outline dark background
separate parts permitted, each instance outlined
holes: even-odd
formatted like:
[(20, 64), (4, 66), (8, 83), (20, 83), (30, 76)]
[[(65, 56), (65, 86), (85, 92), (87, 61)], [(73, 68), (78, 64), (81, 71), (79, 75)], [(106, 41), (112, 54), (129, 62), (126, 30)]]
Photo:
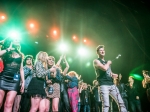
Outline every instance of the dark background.
[[(142, 77), (142, 70), (150, 70), (150, 54), (149, 50), (150, 46), (150, 41), (149, 37), (150, 33), (150, 4), (147, 2), (150, 0), (84, 0), (17, 0), (0, 0), (0, 13), (2, 12), (7, 15), (7, 20), (4, 22), (0, 22), (0, 38), (2, 39), (6, 36), (9, 29), (17, 28), (21, 33), (22, 42), (21, 40), (22, 52), (26, 55), (31, 54), (35, 57), (40, 50), (48, 52), (49, 55), (54, 55), (57, 61), (61, 55), (61, 51), (58, 47), (60, 42), (65, 42), (69, 44), (70, 51), (66, 54), (67, 58), (72, 58), (73, 62), (69, 62), (70, 66), (70, 70), (75, 70), (78, 74), (82, 75), (82, 79), (86, 82), (92, 84), (92, 82), (96, 76), (92, 64), (93, 59), (97, 58), (95, 48), (100, 44), (105, 45), (106, 55), (105, 59), (110, 60), (114, 59), (119, 53), (122, 56), (117, 60), (113, 61), (112, 65), (112, 69), (114, 73), (121, 73), (123, 76), (123, 82), (127, 83), (129, 75), (133, 74), (137, 74)], [(27, 29), (28, 21), (30, 20), (35, 20), (37, 23), (37, 29), (38, 29), (36, 33), (32, 33), (28, 27)], [(136, 80), (141, 88), (141, 97), (143, 108), (146, 112), (146, 104), (148, 105), (144, 99), (145, 95), (145, 90), (142, 89), (141, 81)], [(77, 54), (77, 48), (82, 45), (88, 49), (88, 54), (82, 57)], [(57, 28), (59, 32), (58, 38), (51, 36), (51, 31), (53, 28)], [(78, 37), (78, 42), (74, 42), (72, 39), (73, 34)], [(88, 40), (88, 44), (84, 44), (82, 40), (85, 38)], [(90, 67), (86, 67), (87, 62), (91, 63)], [(65, 67), (63, 63), (62, 62), (62, 66)], [(35, 44), (36, 41), (39, 44)]]

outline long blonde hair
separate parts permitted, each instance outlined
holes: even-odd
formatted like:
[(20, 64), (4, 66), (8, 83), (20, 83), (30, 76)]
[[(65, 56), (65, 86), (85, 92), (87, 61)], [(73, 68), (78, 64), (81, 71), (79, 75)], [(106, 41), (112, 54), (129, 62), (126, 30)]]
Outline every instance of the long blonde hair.
[(48, 55), (46, 52), (40, 51), (36, 56), (35, 64), (37, 61), (41, 61), (43, 65), (44, 68), (47, 69), (48, 69), (47, 61)]
[(71, 77), (77, 77), (78, 81), (79, 80), (79, 76), (75, 71), (71, 71), (67, 74)]

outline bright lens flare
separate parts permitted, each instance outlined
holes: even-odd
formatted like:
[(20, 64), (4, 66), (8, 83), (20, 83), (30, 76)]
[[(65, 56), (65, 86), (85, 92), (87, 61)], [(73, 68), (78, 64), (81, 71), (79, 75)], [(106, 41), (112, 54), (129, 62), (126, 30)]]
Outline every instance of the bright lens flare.
[(53, 32), (54, 35), (57, 35), (57, 31), (55, 29)]
[(68, 62), (72, 63), (71, 62), (73, 61), (72, 58), (69, 57), (68, 60)]
[(76, 38), (76, 36), (73, 36), (74, 41)]
[(82, 56), (85, 56), (87, 54), (87, 50), (84, 48), (79, 48), (78, 50), (78, 54)]
[(88, 67), (91, 65), (90, 62), (87, 62), (86, 65)]
[(5, 18), (5, 16), (1, 16), (1, 19), (4, 20)]
[(88, 41), (85, 39), (82, 41), (85, 43)]
[(63, 54), (64, 53), (68, 51), (68, 48), (66, 44), (64, 43), (62, 44), (60, 44), (59, 48), (59, 52), (60, 50)]
[(12, 38), (14, 40), (20, 41), (20, 33), (17, 31), (13, 30), (8, 33), (8, 37)]
[(30, 25), (31, 28), (34, 28), (35, 25), (32, 23)]

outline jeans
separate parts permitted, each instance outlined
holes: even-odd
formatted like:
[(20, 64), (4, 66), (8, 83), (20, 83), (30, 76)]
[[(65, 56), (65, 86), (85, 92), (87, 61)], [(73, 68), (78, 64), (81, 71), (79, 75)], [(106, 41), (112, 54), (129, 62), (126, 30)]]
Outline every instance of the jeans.
[(59, 112), (63, 112), (65, 109), (66, 112), (70, 112), (71, 110), (69, 102), (68, 94), (65, 88), (61, 93), (61, 97), (60, 104)]
[(80, 112), (81, 104), (81, 102), (78, 102), (78, 112)]
[(102, 112), (108, 112), (109, 110), (110, 105), (109, 104), (109, 95), (115, 100), (119, 108), (119, 111), (122, 112), (127, 112), (126, 108), (119, 92), (118, 88), (114, 85), (102, 85), (101, 87), (100, 85), (100, 90), (102, 101)]
[(124, 103), (127, 110), (128, 110), (128, 102), (127, 98), (123, 98)]
[(88, 104), (86, 105), (84, 105), (84, 112), (90, 112), (90, 105)]
[(131, 112), (136, 112), (136, 110), (137, 108), (138, 112), (142, 112), (140, 100), (129, 100), (129, 103), (131, 107)]

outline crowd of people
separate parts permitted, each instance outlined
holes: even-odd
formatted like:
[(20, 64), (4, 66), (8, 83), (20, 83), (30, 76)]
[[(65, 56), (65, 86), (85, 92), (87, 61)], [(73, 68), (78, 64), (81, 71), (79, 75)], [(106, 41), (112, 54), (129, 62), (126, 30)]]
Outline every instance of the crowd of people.
[[(129, 109), (129, 104), (132, 112), (136, 112), (137, 109), (138, 112), (142, 112), (138, 88), (134, 83), (134, 78), (131, 76), (129, 77), (128, 84), (121, 83), (122, 74), (116, 74), (111, 71), (111, 61), (106, 61), (104, 58), (105, 54), (105, 50), (103, 45), (99, 45), (96, 49), (98, 58), (93, 61), (93, 66), (94, 66), (97, 78), (93, 82), (92, 86), (88, 84), (81, 79), (81, 75), (79, 75), (74, 71), (69, 71), (69, 65), (64, 54), (60, 58), (56, 63), (54, 56), (49, 56), (47, 52), (41, 51), (37, 54), (35, 60), (32, 55), (28, 55), (24, 56), (20, 49), (20, 43), (9, 38), (5, 38), (7, 39), (1, 41), (1, 46), (0, 57), (1, 55), (0, 64), (0, 111), (3, 112), (57, 112), (109, 112), (107, 111), (116, 112), (114, 111), (127, 112)], [(143, 88), (149, 83), (147, 72), (144, 71), (143, 73), (145, 77), (143, 81)], [(64, 60), (66, 65), (64, 71), (61, 67), (61, 61)]]

